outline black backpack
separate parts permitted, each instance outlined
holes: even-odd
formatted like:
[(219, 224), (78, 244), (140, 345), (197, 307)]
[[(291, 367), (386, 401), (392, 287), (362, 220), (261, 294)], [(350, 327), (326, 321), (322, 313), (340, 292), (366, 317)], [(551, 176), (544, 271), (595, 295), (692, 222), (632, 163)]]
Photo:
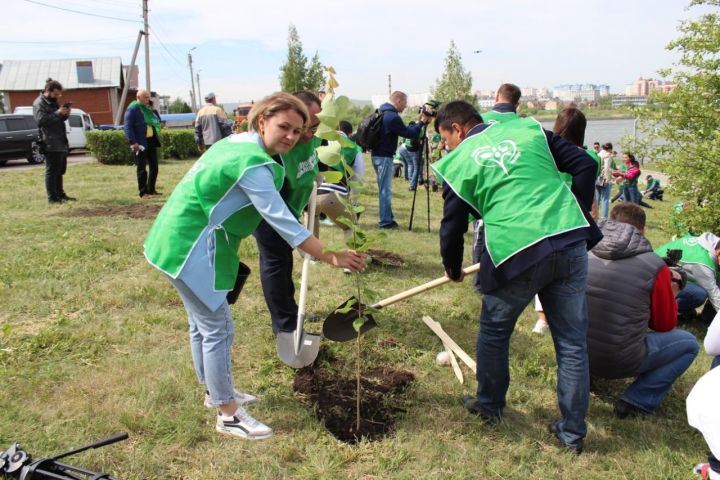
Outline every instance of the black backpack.
[(376, 149), (379, 145), (381, 140), (382, 134), (383, 118), (384, 112), (380, 112), (379, 110), (374, 110), (376, 111), (361, 121), (355, 135), (355, 142), (365, 150), (371, 150)]

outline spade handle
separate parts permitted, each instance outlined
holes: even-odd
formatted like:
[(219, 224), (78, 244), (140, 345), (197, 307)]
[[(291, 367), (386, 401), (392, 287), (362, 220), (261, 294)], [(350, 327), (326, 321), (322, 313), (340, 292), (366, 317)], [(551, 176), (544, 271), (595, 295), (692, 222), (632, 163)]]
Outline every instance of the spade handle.
[[(429, 290), (448, 283), (452, 281), (449, 277), (444, 276), (424, 284), (405, 291), (384, 299), (372, 306), (375, 308), (382, 308), (412, 297)], [(463, 269), (464, 274), (467, 275), (477, 272), (480, 268), (480, 264), (478, 263)]]

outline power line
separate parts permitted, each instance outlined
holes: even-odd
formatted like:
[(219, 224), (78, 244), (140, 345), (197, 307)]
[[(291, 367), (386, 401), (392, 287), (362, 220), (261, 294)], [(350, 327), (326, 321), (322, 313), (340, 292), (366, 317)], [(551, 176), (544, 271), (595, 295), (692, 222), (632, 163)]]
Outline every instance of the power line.
[(24, 0), (25, 2), (39, 5), (60, 10), (83, 15), (102, 18), (120, 21), (136, 23), (140, 23), (140, 20), (133, 20), (116, 17), (109, 16), (90, 13), (77, 10), (69, 9), (54, 5), (44, 3), (34, 0)]
[(152, 33), (153, 33), (163, 49), (168, 53), (173, 60), (181, 66), (184, 67), (184, 64), (179, 60), (175, 56), (166, 46), (162, 41), (155, 30), (150, 26), (149, 28)]
[(69, 41), (28, 41), (20, 40), (16, 41), (8, 40), (0, 40), (0, 43), (7, 44), (18, 44), (41, 45), (71, 44), (85, 43), (114, 41), (123, 40), (127, 40), (127, 37), (120, 37), (118, 38), (96, 39), (79, 40)]

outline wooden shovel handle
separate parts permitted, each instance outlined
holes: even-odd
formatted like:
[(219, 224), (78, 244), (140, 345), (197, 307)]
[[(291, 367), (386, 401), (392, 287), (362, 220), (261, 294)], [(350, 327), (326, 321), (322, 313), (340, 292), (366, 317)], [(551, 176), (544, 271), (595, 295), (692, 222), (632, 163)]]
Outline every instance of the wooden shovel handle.
[[(443, 276), (427, 283), (413, 288), (380, 301), (372, 306), (375, 308), (382, 308), (403, 300), (407, 299), (424, 292), (451, 282), (450, 278), (446, 276)], [(480, 268), (480, 264), (478, 263), (463, 269), (464, 274), (467, 275), (477, 272)]]

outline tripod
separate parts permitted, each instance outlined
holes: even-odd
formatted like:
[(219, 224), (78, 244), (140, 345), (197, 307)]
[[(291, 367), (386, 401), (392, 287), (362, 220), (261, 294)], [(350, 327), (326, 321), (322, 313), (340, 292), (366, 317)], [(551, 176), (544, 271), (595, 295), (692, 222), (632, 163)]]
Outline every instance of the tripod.
[(8, 450), (0, 454), (0, 473), (5, 478), (18, 478), (22, 480), (47, 480), (51, 479), (64, 480), (115, 480), (109, 475), (92, 471), (58, 462), (59, 459), (91, 449), (99, 448), (128, 438), (128, 433), (121, 433), (109, 438), (59, 454), (51, 458), (42, 458), (35, 460), (27, 453), (22, 448), (18, 443), (13, 444)]
[[(430, 232), (430, 173), (429, 166), (430, 154), (427, 136), (423, 130), (423, 138), (419, 154), (421, 156), (417, 166), (421, 169), (424, 167), (425, 171), (424, 178), (424, 184), (426, 192), (427, 208), (427, 224), (428, 232)], [(417, 184), (415, 190), (414, 189), (408, 230), (412, 232), (416, 200), (417, 190)], [(424, 158), (424, 165), (423, 164), (423, 156)]]

